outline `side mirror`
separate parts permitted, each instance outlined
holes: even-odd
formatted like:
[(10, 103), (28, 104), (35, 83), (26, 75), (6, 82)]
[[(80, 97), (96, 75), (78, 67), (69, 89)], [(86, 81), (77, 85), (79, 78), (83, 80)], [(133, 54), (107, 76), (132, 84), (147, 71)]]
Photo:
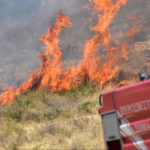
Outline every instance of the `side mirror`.
[(146, 68), (145, 72), (140, 71), (139, 73), (139, 77), (141, 81), (148, 80), (150, 76), (148, 70)]
[(101, 94), (99, 97), (99, 104), (101, 108), (103, 105), (103, 96)]

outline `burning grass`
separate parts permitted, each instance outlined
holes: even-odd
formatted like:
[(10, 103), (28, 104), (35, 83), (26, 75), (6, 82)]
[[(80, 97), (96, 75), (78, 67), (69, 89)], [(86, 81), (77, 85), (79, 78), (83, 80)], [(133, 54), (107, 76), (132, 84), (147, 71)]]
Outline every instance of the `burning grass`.
[[(41, 63), (38, 69), (33, 73), (31, 75), (28, 80), (18, 87), (12, 87), (0, 94), (0, 105), (4, 106), (0, 110), (0, 119), (1, 123), (0, 130), (0, 147), (4, 149), (52, 149), (104, 149), (103, 137), (100, 118), (97, 113), (98, 107), (98, 98), (100, 93), (99, 91), (107, 85), (107, 89), (112, 88), (116, 82), (118, 85), (116, 78), (119, 71), (119, 58), (117, 53), (121, 53), (123, 59), (128, 60), (127, 52), (126, 51), (128, 47), (126, 43), (121, 43), (123, 44), (114, 47), (110, 45), (111, 41), (111, 36), (109, 30), (111, 24), (116, 14), (120, 7), (126, 4), (127, 0), (117, 0), (115, 4), (110, 0), (105, 0), (102, 2), (98, 0), (90, 0), (91, 3), (97, 16), (97, 24), (93, 27), (89, 26), (90, 30), (95, 33), (94, 36), (86, 40), (83, 49), (83, 56), (76, 66), (72, 66), (65, 70), (63, 65), (61, 49), (59, 47), (59, 34), (64, 27), (71, 27), (70, 18), (62, 13), (59, 13), (55, 23), (50, 26), (47, 33), (41, 36), (40, 41), (45, 45), (45, 52), (39, 55)], [(106, 61), (102, 64), (101, 59), (97, 52), (100, 47), (103, 47), (106, 51)], [(126, 81), (120, 83), (122, 84), (127, 84)], [(5, 105), (8, 103), (13, 105)]]
[[(4, 105), (8, 103), (12, 103), (15, 97), (16, 97), (22, 93), (25, 93), (32, 89), (40, 90), (43, 88), (45, 88), (51, 93), (63, 91), (68, 91), (74, 88), (82, 86), (87, 84), (87, 80), (91, 84), (92, 84), (100, 88), (106, 83), (110, 80), (114, 79), (119, 70), (119, 66), (118, 61), (119, 59), (117, 55), (118, 52), (122, 53), (122, 57), (126, 60), (128, 60), (128, 57), (126, 51), (128, 47), (126, 43), (121, 44), (117, 46), (111, 46), (111, 35), (109, 31), (110, 30), (110, 26), (117, 13), (122, 6), (126, 5), (127, 0), (117, 0), (115, 3), (111, 0), (97, 1), (99, 0), (90, 0), (90, 2), (93, 7), (93, 11), (97, 18), (97, 24), (94, 26), (89, 25), (90, 32), (94, 32), (94, 35), (90, 38), (86, 40), (84, 45), (82, 54), (83, 54), (82, 58), (76, 66), (71, 66), (66, 70), (62, 69), (64, 68), (64, 63), (61, 58), (62, 54), (59, 44), (60, 39), (59, 37), (61, 30), (65, 27), (72, 27), (71, 19), (67, 16), (61, 13), (59, 13), (57, 17), (56, 22), (51, 25), (48, 29), (47, 33), (40, 36), (39, 40), (44, 44), (45, 48), (45, 52), (38, 55), (42, 62), (37, 70), (37, 71), (32, 74), (31, 75), (28, 80), (18, 87), (11, 87), (7, 90), (0, 94), (0, 104)], [(103, 47), (104, 50), (106, 50), (106, 61), (102, 64), (101, 60), (101, 56), (97, 55), (97, 52), (100, 47)]]

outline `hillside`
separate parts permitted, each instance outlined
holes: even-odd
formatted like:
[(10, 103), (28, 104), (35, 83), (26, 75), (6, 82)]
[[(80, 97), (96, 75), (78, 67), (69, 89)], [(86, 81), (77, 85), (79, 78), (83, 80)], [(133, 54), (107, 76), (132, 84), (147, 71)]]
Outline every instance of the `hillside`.
[(98, 107), (98, 97), (100, 93), (100, 90), (90, 87), (83, 87), (81, 88), (74, 89), (71, 91), (66, 93), (48, 94), (44, 89), (40, 92), (36, 91), (31, 91), (26, 94), (20, 96), (14, 101), (12, 105), (7, 105), (1, 108), (0, 113), (0, 120), (1, 124), (0, 129), (0, 145), (1, 149), (7, 150), (26, 149), (85, 149), (103, 149), (104, 147), (102, 138), (101, 123), (100, 117), (97, 113)]
[[(11, 105), (6, 105), (0, 108), (0, 120), (1, 124), (0, 129), (0, 145), (1, 149), (6, 150), (12, 150), (31, 149), (35, 150), (44, 149), (70, 149), (74, 150), (81, 149), (104, 149), (103, 135), (100, 117), (97, 112), (99, 108), (98, 100), (99, 94), (110, 89), (118, 87), (119, 85), (115, 85), (109, 82), (103, 90), (98, 89), (91, 86), (92, 85), (83, 86), (79, 88), (75, 88), (68, 92), (63, 92), (50, 94), (44, 89), (40, 91), (35, 91), (33, 90), (16, 98)], [(129, 84), (133, 83), (138, 81), (137, 80), (133, 80), (127, 83)]]
[(135, 82), (139, 71), (144, 71), (150, 68), (150, 36), (149, 32), (150, 14), (149, 10), (150, 6), (149, 0), (115, 0), (104, 0), (100, 1), (96, 0), (63, 0), (48, 1), (44, 0), (34, 0), (31, 3), (26, 1), (23, 4), (16, 0), (12, 3), (2, 0), (1, 5), (0, 42), (0, 124), (0, 149), (14, 150), (19, 149), (73, 149), (104, 149), (104, 144), (100, 117), (97, 112), (99, 107), (98, 100), (99, 94), (106, 90), (115, 88)]

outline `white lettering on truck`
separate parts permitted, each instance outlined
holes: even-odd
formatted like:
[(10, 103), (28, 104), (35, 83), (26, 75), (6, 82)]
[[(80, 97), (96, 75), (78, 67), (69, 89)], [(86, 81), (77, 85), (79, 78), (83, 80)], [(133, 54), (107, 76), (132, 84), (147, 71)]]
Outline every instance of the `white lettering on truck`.
[(121, 115), (124, 115), (122, 116), (127, 115), (133, 113), (140, 112), (141, 111), (150, 109), (150, 99), (146, 100), (135, 103), (129, 105), (125, 105), (120, 107), (120, 111)]
[(145, 132), (150, 131), (150, 126), (149, 122), (145, 122), (143, 123), (139, 123), (134, 125), (134, 128), (136, 132), (136, 134), (143, 132)]

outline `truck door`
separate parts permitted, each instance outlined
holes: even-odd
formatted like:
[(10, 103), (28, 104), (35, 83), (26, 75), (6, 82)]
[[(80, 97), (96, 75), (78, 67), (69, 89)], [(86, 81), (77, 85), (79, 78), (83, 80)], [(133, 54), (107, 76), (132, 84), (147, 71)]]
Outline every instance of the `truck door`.
[(118, 118), (117, 120), (117, 115), (115, 111), (105, 114), (102, 114), (102, 118), (104, 133), (106, 144), (107, 150), (122, 150), (122, 142), (120, 134), (119, 123)]

